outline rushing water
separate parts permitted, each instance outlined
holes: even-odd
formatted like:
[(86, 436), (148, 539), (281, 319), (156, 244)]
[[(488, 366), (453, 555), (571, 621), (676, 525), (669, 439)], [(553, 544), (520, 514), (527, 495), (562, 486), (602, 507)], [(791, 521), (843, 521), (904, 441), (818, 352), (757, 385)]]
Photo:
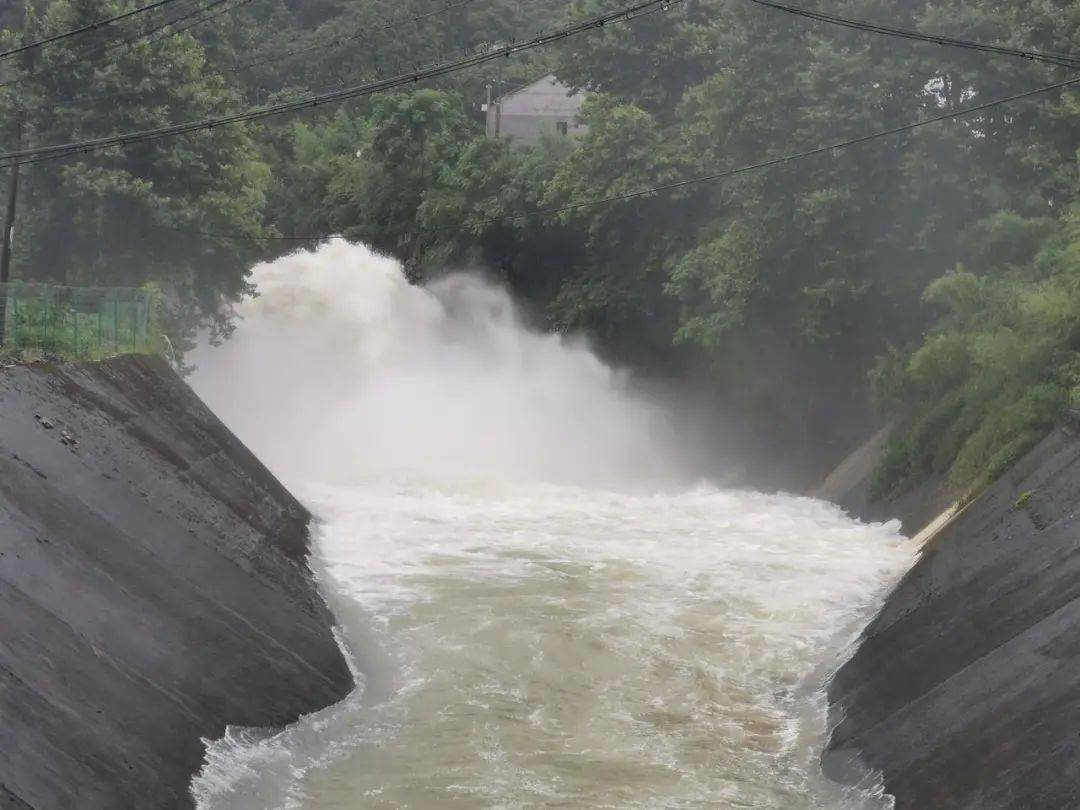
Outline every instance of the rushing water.
[(472, 277), (454, 277), (425, 290), (406, 285), (397, 267), (357, 246), (337, 244), (256, 268), (259, 297), (244, 304), (238, 334), (223, 347), (201, 351), (193, 384), (248, 444), (309, 504), (319, 519), (312, 561), (362, 685), (345, 701), (279, 732), (234, 729), (208, 748), (206, 767), (192, 785), (202, 810), (264, 808), (877, 808), (887, 800), (837, 788), (821, 778), (817, 760), (825, 733), (824, 682), (884, 590), (910, 562), (911, 549), (892, 527), (858, 525), (827, 504), (804, 498), (717, 489), (685, 473), (697, 436), (630, 391), (628, 380), (601, 364), (585, 345), (525, 328), (504, 293)]

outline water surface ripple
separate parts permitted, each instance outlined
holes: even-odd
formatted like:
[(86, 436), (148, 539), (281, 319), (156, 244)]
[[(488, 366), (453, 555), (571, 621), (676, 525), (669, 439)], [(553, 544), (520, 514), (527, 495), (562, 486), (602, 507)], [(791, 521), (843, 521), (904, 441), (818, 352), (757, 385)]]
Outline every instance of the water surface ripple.
[[(236, 341), (200, 355), (195, 387), (318, 515), (312, 561), (362, 685), (345, 701), (281, 731), (234, 729), (208, 747), (206, 765), (192, 786), (202, 810), (405, 808), (877, 808), (888, 800), (837, 788), (820, 777), (818, 759), (825, 732), (824, 682), (891, 582), (911, 563), (911, 548), (893, 526), (861, 526), (830, 505), (805, 498), (722, 489), (675, 476), (683, 452), (652, 404), (636, 401), (620, 378), (581, 346), (526, 329), (503, 294), (476, 280), (429, 292), (398, 283), (397, 269), (356, 246), (338, 246), (264, 265), (254, 275), (263, 295), (247, 306)], [(306, 333), (284, 339), (301, 322)]]

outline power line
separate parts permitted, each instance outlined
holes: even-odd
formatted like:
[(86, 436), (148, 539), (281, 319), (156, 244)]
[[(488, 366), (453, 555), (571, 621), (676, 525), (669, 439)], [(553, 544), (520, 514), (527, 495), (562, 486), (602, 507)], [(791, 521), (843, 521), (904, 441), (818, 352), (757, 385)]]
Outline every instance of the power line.
[[(283, 60), (295, 55), (317, 49), (332, 48), (351, 40), (364, 38), (371, 33), (380, 33), (406, 24), (418, 22), (474, 3), (477, 0), (462, 0), (438, 9), (411, 17), (396, 19), (367, 31), (362, 31), (335, 39), (325, 43), (318, 43), (267, 57), (258, 61), (226, 68), (227, 72), (235, 72)], [(101, 101), (116, 101), (141, 98), (145, 95), (145, 90), (131, 90), (86, 94), (57, 99), (55, 103), (50, 105), (50, 109), (82, 109), (85, 103)], [(340, 87), (347, 85), (345, 79), (341, 78), (335, 86)], [(216, 17), (233, 9), (229, 8), (218, 12)], [(214, 72), (219, 76), (224, 76), (224, 71), (219, 69)], [(200, 24), (207, 20), (199, 20), (194, 24)]]
[(1072, 68), (1080, 68), (1080, 57), (1028, 49), (1018, 49), (984, 43), (938, 34), (932, 34), (843, 17), (770, 0), (749, 0), (751, 3), (815, 21), (871, 33), (946, 46), (1010, 56)]
[(638, 191), (560, 207), (520, 213), (502, 217), (493, 217), (483, 221), (515, 220), (536, 214), (556, 214), (587, 207), (647, 196), (651, 194), (675, 190), (700, 183), (711, 182), (766, 168), (794, 162), (811, 157), (911, 131), (933, 124), (966, 116), (1006, 104), (1030, 98), (1044, 93), (1062, 89), (1080, 84), (1080, 77), (1070, 79), (983, 103), (915, 122), (851, 139), (817, 147), (720, 172), (679, 181)]
[[(89, 103), (109, 102), (114, 104), (121, 101), (145, 98), (148, 89), (135, 86), (125, 90), (109, 90), (102, 92), (85, 93), (56, 99), (49, 102), (49, 113), (55, 114), (59, 111), (73, 110), (78, 111), (85, 111), (85, 105)], [(148, 41), (152, 44), (176, 36), (190, 29), (211, 21), (253, 1), (254, 0), (237, 0), (236, 5), (219, 8), (215, 13), (193, 19), (185, 25), (166, 32), (155, 31), (160, 35)], [(24, 79), (35, 78), (27, 75)], [(0, 83), (0, 88), (7, 86)], [(133, 44), (126, 42), (120, 45)], [(178, 85), (184, 88), (189, 85)], [(169, 24), (175, 24), (176, 20)]]
[[(557, 30), (520, 44), (512, 44), (463, 59), (368, 84), (224, 117), (82, 142), (0, 154), (0, 159), (10, 166), (23, 164), (209, 129), (215, 126), (261, 118), (371, 94), (454, 72), (516, 53), (527, 51), (612, 22), (626, 20), (665, 9), (679, 0), (652, 0)], [(537, 215), (549, 215), (636, 198), (721, 179), (794, 161), (913, 130), (927, 125), (968, 115), (1001, 105), (1072, 86), (1080, 82), (1079, 77), (887, 130), (722, 172), (628, 193), (559, 207), (488, 218), (482, 222), (511, 221)], [(925, 34), (843, 19), (846, 26), (918, 40), (1046, 61), (1060, 58), (1052, 54), (1003, 48), (948, 37)], [(209, 237), (258, 241), (311, 241), (342, 237), (336, 234), (289, 237), (251, 237), (243, 235), (169, 229)], [(831, 23), (842, 19), (763, 0), (750, 0), (757, 4)]]
[[(748, 0), (754, 4), (824, 23), (872, 33), (935, 44), (1015, 57), (1073, 68), (1080, 67), (1080, 57), (1042, 51), (1017, 49), (937, 34), (932, 34), (833, 15), (771, 0)], [(393, 21), (378, 27), (333, 39), (326, 43), (317, 43), (227, 69), (236, 72), (283, 60), (293, 56), (322, 48), (330, 48), (405, 24), (417, 22), (470, 4), (476, 0), (462, 0), (428, 12)], [(117, 98), (136, 97), (138, 93), (113, 93), (79, 99), (83, 101)], [(229, 8), (170, 33), (171, 36), (233, 10)], [(167, 22), (163, 28), (206, 10), (200, 9), (182, 18)], [(0, 88), (32, 78), (28, 77), (0, 84)], [(106, 47), (105, 50), (130, 44), (130, 40)], [(205, 8), (218, 5), (226, 0), (220, 0)], [(66, 99), (61, 102), (75, 102), (75, 99)], [(244, 0), (240, 6), (252, 0)], [(141, 33), (136, 39), (146, 35)]]
[[(85, 94), (57, 99), (55, 103), (50, 103), (50, 111), (63, 110), (83, 110), (86, 103), (103, 101), (112, 102), (131, 99), (142, 99), (146, 94), (146, 89), (132, 89), (125, 91), (113, 91)], [(476, 2), (476, 0), (463, 0), (463, 2), (446, 6), (440, 9), (413, 17), (396, 20), (371, 30), (378, 33), (405, 24), (414, 22)], [(278, 57), (267, 58), (261, 62), (227, 68), (231, 71), (238, 71), (242, 69), (275, 61), (310, 49), (306, 48), (285, 53)], [(340, 75), (332, 87), (339, 88), (348, 86), (347, 80)], [(328, 47), (332, 47), (354, 37), (350, 36), (330, 43)], [(231, 7), (218, 12), (214, 17), (232, 11)], [(435, 62), (447, 58), (441, 54), (431, 61)], [(199, 20), (188, 26), (189, 28), (206, 20)], [(241, 5), (253, 0), (241, 0)], [(215, 75), (224, 76), (220, 70)], [(367, 82), (374, 79), (366, 77)], [(331, 85), (323, 85), (324, 89)], [(375, 78), (380, 74), (374, 73)]]
[[(470, 5), (477, 0), (461, 0), (438, 9), (410, 17), (397, 19), (365, 31), (361, 31), (322, 43), (318, 43), (267, 57), (258, 61), (226, 68), (230, 72), (235, 72), (277, 62), (308, 51), (334, 47), (356, 39), (366, 39), (371, 34), (384, 32), (406, 24), (414, 23)], [(51, 109), (64, 108), (81, 109), (83, 104), (102, 100), (111, 101), (139, 98), (146, 94), (141, 89), (124, 92), (109, 91), (104, 93), (88, 94), (58, 99)], [(346, 86), (346, 79), (339, 77), (336, 87)], [(216, 75), (223, 76), (225, 72), (218, 70)]]
[(108, 18), (89, 23), (77, 28), (27, 43), (0, 53), (0, 59), (4, 59), (27, 51), (45, 46), (62, 40), (100, 29), (143, 13), (167, 6), (177, 0), (157, 0), (157, 1)]
[[(54, 66), (49, 70), (32, 73), (0, 83), (0, 88), (18, 85), (28, 81), (37, 81), (57, 71), (71, 68), (79, 65), (88, 59), (119, 49), (133, 46), (144, 40), (154, 43), (176, 36), (198, 25), (206, 23), (253, 1), (254, 0), (239, 0), (230, 6), (226, 5), (230, 0), (211, 0), (205, 4), (176, 17), (115, 42), (109, 43)], [(205, 13), (217, 9), (216, 13), (210, 14)]]
[[(1080, 84), (1080, 76), (1006, 97), (1000, 98), (912, 123), (742, 166), (736, 168), (630, 192), (577, 203), (473, 220), (483, 223), (511, 222), (535, 216), (546, 216), (638, 198), (732, 177), (797, 161), (911, 131), (933, 124), (966, 116), (1006, 104)], [(183, 233), (222, 239), (245, 241), (316, 241), (345, 238), (342, 234), (313, 235), (290, 237), (256, 237), (239, 234), (190, 231), (162, 226), (154, 226)], [(421, 230), (428, 233), (449, 230), (447, 228)]]
[[(202, 25), (250, 4), (254, 0), (237, 0), (230, 6), (225, 4), (229, 0), (217, 0), (182, 16), (169, 21), (161, 26), (155, 31), (146, 32), (143, 36), (147, 38), (149, 42), (154, 43), (164, 40), (185, 32), (197, 26)], [(211, 14), (206, 13), (216, 8), (218, 10)], [(181, 26), (177, 24), (187, 21), (186, 25)], [(138, 37), (133, 38), (136, 42)]]
[(32, 163), (116, 147), (124, 148), (136, 144), (154, 141), (179, 135), (211, 130), (215, 127), (256, 120), (370, 95), (460, 71), (502, 58), (536, 49), (617, 22), (627, 21), (654, 11), (667, 8), (684, 0), (643, 0), (634, 5), (615, 11), (600, 14), (522, 42), (496, 47), (455, 60), (369, 83), (306, 97), (299, 100), (250, 109), (229, 115), (75, 142), (0, 153), (0, 162), (8, 166)]

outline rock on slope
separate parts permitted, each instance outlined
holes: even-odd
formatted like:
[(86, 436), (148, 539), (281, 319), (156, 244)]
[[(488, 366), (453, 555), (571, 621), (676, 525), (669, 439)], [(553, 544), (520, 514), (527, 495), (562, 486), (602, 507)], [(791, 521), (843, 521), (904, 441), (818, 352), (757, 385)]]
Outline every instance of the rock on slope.
[(279, 726), (340, 699), (352, 688), (352, 678), (331, 634), (332, 622), (306, 565), (308, 514), (160, 359), (128, 356), (99, 364), (17, 367), (0, 370), (0, 806), (46, 810), (191, 807), (188, 785), (205, 752), (200, 739), (220, 736), (226, 725)]
[(832, 680), (829, 693), (835, 728), (824, 764), (829, 775), (848, 781), (857, 776), (856, 761), (882, 773), (887, 791), (895, 796), (897, 810), (1022, 808), (1032, 810), (1080, 808), (1080, 441), (1062, 429), (1052, 434), (935, 537), (866, 632), (855, 655)]

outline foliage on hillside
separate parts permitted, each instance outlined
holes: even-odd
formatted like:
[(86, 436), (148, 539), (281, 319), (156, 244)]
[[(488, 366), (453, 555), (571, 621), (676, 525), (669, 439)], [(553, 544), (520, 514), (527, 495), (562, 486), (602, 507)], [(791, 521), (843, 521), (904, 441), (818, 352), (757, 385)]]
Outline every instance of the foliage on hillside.
[[(1077, 399), (1076, 325), (1078, 113), (1075, 91), (1051, 94), (851, 148), (726, 179), (597, 206), (590, 203), (907, 123), (1058, 81), (1060, 68), (898, 40), (816, 24), (747, 3), (689, 0), (669, 10), (408, 91), (352, 102), (330, 110), (32, 169), (18, 259), (20, 275), (133, 284), (158, 279), (178, 302), (177, 330), (210, 320), (227, 329), (227, 303), (243, 292), (246, 264), (275, 245), (168, 232), (165, 227), (246, 235), (344, 233), (400, 258), (413, 278), (461, 267), (481, 268), (503, 279), (551, 329), (586, 331), (611, 358), (661, 374), (694, 374), (709, 381), (721, 408), (738, 419), (763, 453), (808, 476), (820, 472), (886, 417), (900, 425), (876, 489), (886, 496), (938, 472), (961, 494), (990, 479)], [(216, 24), (0, 93), (4, 112), (19, 103), (31, 109), (31, 138), (39, 143), (180, 119), (383, 75), (612, 6), (599, 0), (573, 0), (567, 4), (478, 0), (448, 9), (432, 0), (268, 0), (247, 5)], [(828, 11), (948, 35), (1063, 53), (1080, 50), (1080, 2), (1074, 0), (833, 1)], [(485, 138), (479, 107), (488, 86), (512, 87), (549, 71), (592, 93), (583, 114), (590, 131), (575, 147), (558, 139), (531, 148)], [(132, 0), (40, 0), (32, 29), (47, 32), (133, 4)], [(63, 62), (64, 46), (45, 58)]]
[(923, 300), (942, 314), (923, 342), (907, 355), (893, 352), (880, 359), (871, 377), (880, 404), (903, 421), (875, 480), (875, 494), (882, 498), (930, 474), (941, 474), (958, 497), (969, 497), (998, 476), (1045, 435), (1066, 407), (1080, 408), (1080, 209), (1073, 205), (1058, 223), (1051, 219), (1032, 220), (1005, 213), (989, 218), (978, 231), (982, 263), (977, 274), (961, 266), (929, 285)]

